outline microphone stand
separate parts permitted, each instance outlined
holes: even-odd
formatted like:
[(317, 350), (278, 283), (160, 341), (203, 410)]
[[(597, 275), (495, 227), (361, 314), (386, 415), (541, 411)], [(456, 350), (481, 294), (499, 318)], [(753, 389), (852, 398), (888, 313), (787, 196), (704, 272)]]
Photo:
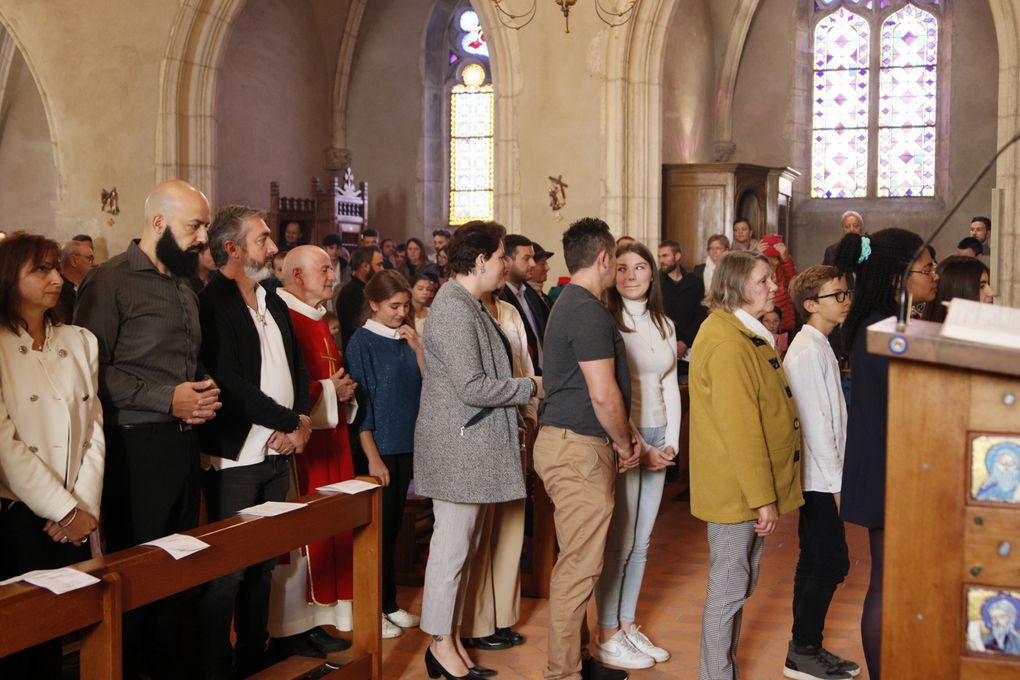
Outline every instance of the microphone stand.
[(953, 216), (962, 204), (969, 196), (978, 184), (994, 166), (998, 158), (1010, 147), (1020, 139), (1020, 130), (1013, 137), (1002, 146), (998, 150), (979, 173), (940, 223), (908, 262), (904, 270), (901, 280), (901, 288), (898, 301), (898, 311), (896, 328), (897, 332), (904, 332), (909, 323), (912, 300), (909, 294), (907, 283), (913, 264), (924, 252)]

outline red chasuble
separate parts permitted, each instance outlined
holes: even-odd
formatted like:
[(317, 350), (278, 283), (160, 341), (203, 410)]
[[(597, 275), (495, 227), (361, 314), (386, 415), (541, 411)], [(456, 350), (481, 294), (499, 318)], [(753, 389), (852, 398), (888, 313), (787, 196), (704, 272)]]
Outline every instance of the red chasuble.
[[(317, 487), (355, 478), (344, 406), (340, 403), (337, 426), (327, 429), (313, 429), (311, 437), (303, 452), (292, 457), (296, 464), (298, 491), (302, 495), (313, 492)], [(339, 600), (350, 600), (353, 596), (352, 532), (348, 531), (328, 539), (317, 542), (305, 547), (309, 566), (307, 597), (309, 603), (329, 605)], [(315, 320), (291, 308), (290, 314), (310, 379), (312, 411), (323, 396), (323, 386), (319, 381), (328, 379), (342, 366), (341, 356), (324, 319)], [(325, 399), (335, 399), (335, 394), (325, 394)]]

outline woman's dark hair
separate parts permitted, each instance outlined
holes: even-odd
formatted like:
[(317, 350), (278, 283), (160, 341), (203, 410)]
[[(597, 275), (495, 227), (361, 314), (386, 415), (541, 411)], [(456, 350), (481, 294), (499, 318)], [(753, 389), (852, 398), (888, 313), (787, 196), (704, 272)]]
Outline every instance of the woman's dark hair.
[(412, 288), (420, 281), (426, 281), (434, 285), (438, 285), (438, 280), (433, 272), (430, 271), (426, 272), (419, 272), (412, 277), (409, 283), (409, 287)]
[(962, 298), (976, 301), (980, 299), (981, 273), (990, 274), (989, 268), (980, 260), (967, 256), (950, 256), (939, 264), (937, 270), (939, 277), (936, 298), (926, 305), (923, 317), (926, 320), (941, 323), (945, 320), (947, 309), (943, 302), (948, 302), (955, 298)]
[(410, 299), (411, 293), (411, 288), (404, 276), (395, 270), (384, 270), (371, 276), (364, 289), (365, 300), (361, 319), (362, 323), (372, 316), (371, 302), (379, 304), (399, 293), (407, 293)]
[[(424, 242), (419, 239), (415, 237), (410, 237), (412, 238), (407, 239), (406, 244), (410, 244), (413, 243), (417, 245), (419, 249), (421, 260), (417, 263), (410, 263), (413, 264), (424, 264), (427, 260), (425, 246)], [(411, 258), (408, 258), (409, 263)]]
[(842, 330), (842, 339), (847, 353), (851, 350), (864, 319), (875, 311), (893, 315), (897, 312), (896, 295), (900, 285), (904, 269), (914, 258), (923, 241), (917, 234), (900, 228), (888, 228), (866, 236), (854, 233), (846, 234), (839, 243), (835, 264), (840, 273), (855, 281), (852, 305)]
[[(58, 243), (43, 236), (18, 231), (0, 241), (0, 327), (17, 335), (22, 329), (27, 330), (27, 324), (20, 314), (20, 295), (19, 290), (20, 270), (27, 263), (33, 268), (40, 265), (51, 265), (55, 268), (59, 268), (60, 258), (60, 247)], [(56, 326), (64, 321), (62, 310), (58, 304), (44, 313), (45, 320)]]
[(506, 230), (504, 226), (495, 222), (479, 221), (471, 221), (458, 228), (453, 235), (448, 246), (448, 270), (451, 275), (466, 275), (474, 269), (477, 257), (482, 254), (486, 261), (497, 251), (506, 235)]
[[(651, 278), (647, 296), (647, 309), (653, 323), (659, 331), (664, 340), (668, 335), (668, 327), (667, 318), (664, 312), (660, 279), (654, 257), (644, 244), (634, 241), (619, 246), (616, 250), (616, 258), (628, 253), (634, 253), (647, 263), (650, 270)], [(623, 299), (615, 285), (608, 288), (605, 293), (607, 306), (621, 332), (634, 332), (634, 329), (628, 327), (624, 322), (623, 314), (624, 310)]]

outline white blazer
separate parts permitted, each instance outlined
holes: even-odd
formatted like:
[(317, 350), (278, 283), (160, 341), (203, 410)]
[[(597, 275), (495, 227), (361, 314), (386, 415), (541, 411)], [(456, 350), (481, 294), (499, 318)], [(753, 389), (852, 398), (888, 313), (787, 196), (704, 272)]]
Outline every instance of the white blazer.
[(24, 330), (16, 334), (0, 329), (0, 497), (23, 502), (39, 517), (59, 521), (79, 505), (98, 519), (104, 472), (105, 443), (102, 424), (102, 407), (97, 394), (98, 347), (96, 337), (84, 328), (67, 325), (47, 327), (47, 337), (42, 352), (32, 351), (32, 339)]

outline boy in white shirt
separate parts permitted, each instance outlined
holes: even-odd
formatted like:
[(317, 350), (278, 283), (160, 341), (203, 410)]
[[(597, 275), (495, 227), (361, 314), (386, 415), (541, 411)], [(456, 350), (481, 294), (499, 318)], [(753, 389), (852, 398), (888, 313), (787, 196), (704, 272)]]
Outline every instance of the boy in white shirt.
[(848, 573), (849, 563), (843, 523), (838, 515), (846, 434), (847, 411), (840, 381), (838, 362), (827, 340), (834, 328), (845, 321), (851, 306), (851, 292), (844, 277), (832, 266), (813, 266), (796, 276), (790, 283), (789, 293), (797, 313), (806, 323), (790, 344), (783, 364), (798, 407), (802, 438), (802, 476), (805, 504), (800, 510), (799, 529), (800, 554), (794, 584), (792, 637), (783, 673), (785, 677), (802, 680), (850, 678), (861, 672), (858, 665), (827, 652), (822, 646), (825, 617), (836, 587)]

